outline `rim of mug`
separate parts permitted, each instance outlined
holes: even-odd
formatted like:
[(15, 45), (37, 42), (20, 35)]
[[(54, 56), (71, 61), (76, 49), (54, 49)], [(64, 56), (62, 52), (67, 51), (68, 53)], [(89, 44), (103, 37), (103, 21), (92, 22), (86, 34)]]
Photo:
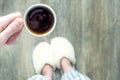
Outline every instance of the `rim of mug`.
[[(33, 4), (35, 5), (31, 5), (30, 8), (29, 6), (25, 12), (24, 17), (24, 24), (27, 31), (32, 35), (37, 37), (41, 37), (49, 35), (54, 29), (56, 25), (56, 15), (54, 10), (53, 9), (53, 8), (46, 4)], [(48, 9), (52, 12), (54, 18), (54, 22), (51, 29), (47, 32), (42, 34), (38, 34), (38, 35), (30, 31), (28, 28), (26, 18), (27, 20), (27, 16), (30, 10), (34, 9), (34, 8), (38, 6), (42, 6)]]

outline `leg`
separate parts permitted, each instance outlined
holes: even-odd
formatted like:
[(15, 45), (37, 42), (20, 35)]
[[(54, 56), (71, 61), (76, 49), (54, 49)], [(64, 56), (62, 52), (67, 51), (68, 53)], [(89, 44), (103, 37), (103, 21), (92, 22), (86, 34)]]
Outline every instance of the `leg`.
[(66, 58), (62, 58), (61, 61), (60, 66), (61, 64), (61, 68), (64, 73), (63, 77), (62, 75), (62, 80), (90, 80), (87, 76), (83, 75), (77, 71), (75, 70), (74, 69), (72, 64), (70, 60)]
[(73, 66), (71, 62), (70, 63), (69, 59), (65, 58), (62, 58), (60, 63), (62, 71), (65, 73), (70, 71), (73, 70)]
[(51, 78), (49, 79), (52, 80), (53, 78), (53, 67), (51, 66), (52, 65), (46, 64), (42, 70), (41, 74), (44, 76)]
[(52, 80), (53, 78), (53, 67), (51, 65), (47, 64), (42, 68), (41, 75), (35, 75), (29, 79), (27, 80)]

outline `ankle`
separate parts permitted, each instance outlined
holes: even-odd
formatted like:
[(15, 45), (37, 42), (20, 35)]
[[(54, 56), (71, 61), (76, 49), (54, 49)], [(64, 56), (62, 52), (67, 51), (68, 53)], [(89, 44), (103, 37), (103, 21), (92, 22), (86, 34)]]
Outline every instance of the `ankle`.
[(73, 70), (73, 66), (70, 60), (66, 58), (62, 58), (60, 63), (61, 65), (62, 70), (63, 72), (67, 72)]
[(43, 68), (41, 72), (42, 75), (45, 76), (50, 77), (51, 80), (52, 80), (53, 76), (53, 67), (51, 65), (47, 64), (46, 64)]

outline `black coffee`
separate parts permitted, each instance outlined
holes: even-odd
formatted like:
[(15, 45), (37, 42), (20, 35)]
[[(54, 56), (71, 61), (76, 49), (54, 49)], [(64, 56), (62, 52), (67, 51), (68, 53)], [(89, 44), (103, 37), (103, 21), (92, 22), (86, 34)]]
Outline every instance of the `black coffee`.
[(52, 13), (48, 8), (44, 7), (36, 7), (30, 11), (29, 12), (27, 15), (27, 25), (30, 31), (36, 34), (43, 34), (47, 32), (52, 28), (54, 21), (54, 17)]

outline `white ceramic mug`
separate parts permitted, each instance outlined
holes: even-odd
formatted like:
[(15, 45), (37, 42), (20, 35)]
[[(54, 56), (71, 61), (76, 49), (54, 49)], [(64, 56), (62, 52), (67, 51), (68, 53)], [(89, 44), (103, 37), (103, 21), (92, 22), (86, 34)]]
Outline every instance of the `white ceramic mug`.
[[(51, 33), (54, 29), (56, 25), (56, 15), (53, 9), (49, 6), (45, 4), (35, 4), (31, 6), (25, 11), (24, 18), (24, 23), (25, 27), (29, 33), (33, 35), (33, 36), (42, 37), (40, 36), (45, 36)], [(30, 30), (30, 28), (28, 24), (27, 18), (30, 13), (30, 11), (31, 11), (36, 8), (40, 8), (40, 7), (44, 8), (43, 7), (47, 9), (51, 12), (53, 16), (53, 21), (54, 19), (52, 26), (51, 24), (51, 29), (50, 27), (49, 31), (46, 32), (42, 34), (37, 34)], [(34, 25), (34, 27), (36, 23), (34, 23), (34, 21), (32, 22)]]

